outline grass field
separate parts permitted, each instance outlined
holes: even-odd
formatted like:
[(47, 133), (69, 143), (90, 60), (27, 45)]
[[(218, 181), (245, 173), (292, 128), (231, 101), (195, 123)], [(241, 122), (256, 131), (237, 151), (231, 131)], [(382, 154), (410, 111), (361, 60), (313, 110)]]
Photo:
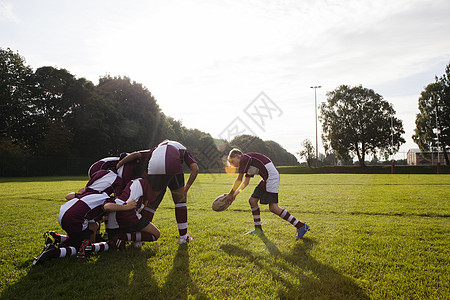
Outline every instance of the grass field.
[(224, 174), (201, 174), (192, 188), (188, 199), (189, 233), (195, 238), (190, 244), (179, 246), (177, 242), (178, 234), (171, 197), (167, 195), (155, 215), (154, 223), (161, 231), (161, 237), (157, 242), (145, 244), (141, 250), (129, 247), (126, 251), (94, 254), (85, 261), (79, 261), (75, 258), (55, 259), (31, 268), (32, 257), (40, 253), (43, 245), (42, 233), (48, 230), (62, 232), (57, 221), (60, 206), (66, 193), (76, 190), (85, 184), (86, 178), (38, 178), (0, 179), (0, 293), (2, 299), (123, 299), (127, 298), (142, 299), (358, 299), (450, 299), (450, 175), (351, 175), (343, 174), (281, 175), (280, 204), (299, 219), (311, 225), (311, 230), (301, 241), (294, 238), (295, 230), (290, 224), (269, 212), (267, 207), (261, 205), (261, 214), (265, 235), (261, 237), (243, 235), (254, 226), (247, 200), (257, 182), (256, 178), (227, 211), (217, 213), (210, 209), (212, 201), (217, 195), (229, 191), (235, 177)]

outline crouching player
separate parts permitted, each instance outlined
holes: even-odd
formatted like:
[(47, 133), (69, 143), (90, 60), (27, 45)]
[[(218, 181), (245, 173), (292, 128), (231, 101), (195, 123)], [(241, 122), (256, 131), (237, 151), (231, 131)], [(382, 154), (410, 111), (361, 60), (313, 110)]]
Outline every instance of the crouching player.
[[(256, 175), (260, 175), (262, 179), (255, 189), (249, 200), (254, 221), (255, 230), (249, 232), (246, 234), (263, 234), (261, 222), (260, 211), (258, 203), (269, 205), (269, 210), (280, 217), (289, 222), (297, 228), (297, 238), (302, 238), (309, 229), (308, 225), (299, 221), (286, 210), (278, 206), (278, 190), (280, 177), (278, 172), (271, 160), (263, 154), (253, 152), (243, 154), (239, 149), (232, 149), (229, 154), (228, 161), (232, 166), (238, 168), (238, 176), (230, 192), (226, 197), (227, 200), (232, 202), (236, 197), (249, 183), (250, 179)], [(243, 180), (244, 174), (246, 179)]]
[[(44, 236), (46, 239), (46, 244), (41, 254), (34, 259), (33, 265), (39, 264), (53, 258), (60, 258), (76, 255), (80, 258), (84, 258), (83, 249), (90, 239), (92, 233), (96, 231), (96, 223), (91, 221), (99, 221), (103, 215), (103, 206), (106, 200), (110, 198), (106, 193), (93, 193), (85, 192), (74, 197), (72, 193), (65, 196), (70, 200), (61, 206), (58, 220), (61, 228), (67, 232), (67, 235), (61, 235), (54, 232), (47, 232)], [(96, 251), (107, 251), (109, 248), (108, 243), (102, 242), (94, 244)]]
[(108, 214), (108, 222), (106, 228), (110, 242), (120, 249), (126, 241), (132, 241), (135, 247), (139, 247), (145, 241), (156, 241), (160, 236), (160, 230), (148, 220), (141, 215), (142, 209), (149, 203), (155, 200), (155, 196), (147, 178), (137, 178), (128, 183), (123, 192), (117, 199), (108, 199), (104, 205), (104, 209)]

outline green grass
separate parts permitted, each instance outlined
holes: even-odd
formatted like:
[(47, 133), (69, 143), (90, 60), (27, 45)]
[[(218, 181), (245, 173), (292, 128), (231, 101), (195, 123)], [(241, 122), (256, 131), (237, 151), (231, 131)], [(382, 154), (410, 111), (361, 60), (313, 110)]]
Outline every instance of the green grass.
[(66, 193), (76, 190), (85, 184), (86, 178), (46, 178), (0, 179), (0, 293), (2, 299), (123, 299), (132, 297), (136, 299), (249, 299), (450, 299), (450, 175), (413, 175), (337, 174), (281, 175), (280, 205), (299, 219), (308, 223), (312, 229), (302, 240), (295, 240), (295, 229), (288, 223), (269, 212), (266, 206), (260, 206), (265, 236), (259, 237), (242, 235), (254, 226), (247, 200), (257, 182), (256, 178), (228, 210), (218, 213), (211, 210), (211, 202), (218, 195), (229, 191), (235, 177), (224, 174), (201, 174), (193, 186), (188, 199), (189, 232), (195, 239), (188, 245), (179, 246), (177, 242), (178, 233), (171, 196), (166, 196), (155, 216), (154, 223), (161, 231), (161, 237), (156, 243), (146, 243), (141, 250), (128, 247), (126, 251), (98, 253), (85, 261), (78, 261), (74, 258), (56, 259), (39, 266), (31, 267), (32, 260), (42, 249), (42, 233), (49, 229), (62, 232), (58, 224), (58, 213)]

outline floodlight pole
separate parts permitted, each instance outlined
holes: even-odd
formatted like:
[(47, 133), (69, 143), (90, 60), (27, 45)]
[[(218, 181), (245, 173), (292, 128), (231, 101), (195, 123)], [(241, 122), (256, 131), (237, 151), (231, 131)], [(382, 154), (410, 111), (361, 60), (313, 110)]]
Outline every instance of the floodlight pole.
[(437, 146), (437, 174), (440, 174), (440, 151), (439, 146), (440, 148), (439, 135), (439, 128), (438, 111), (438, 100), (436, 103), (436, 108), (435, 106), (436, 112), (436, 128)]
[(394, 136), (393, 113), (391, 112), (392, 113), (391, 118), (391, 136), (392, 154), (391, 170), (391, 174), (395, 174), (395, 168), (394, 151)]
[(318, 167), (318, 136), (317, 119), (317, 98), (316, 89), (321, 88), (321, 86), (312, 86), (309, 88), (313, 88), (315, 93), (315, 127), (316, 145), (316, 167)]

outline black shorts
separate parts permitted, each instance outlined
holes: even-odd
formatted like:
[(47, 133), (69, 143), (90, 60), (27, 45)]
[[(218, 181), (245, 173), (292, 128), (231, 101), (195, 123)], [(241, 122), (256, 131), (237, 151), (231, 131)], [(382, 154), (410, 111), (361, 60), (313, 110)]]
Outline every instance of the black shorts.
[(89, 240), (90, 238), (91, 231), (87, 228), (81, 232), (67, 232), (68, 234), (69, 239), (66, 243), (67, 246), (72, 246), (76, 248), (78, 250), (84, 240)]
[(108, 229), (107, 230), (108, 235), (108, 239), (112, 240), (116, 240), (119, 233), (126, 233), (139, 232), (149, 224), (150, 224), (150, 221), (144, 218), (141, 218), (135, 225), (128, 227), (124, 228)]
[(159, 191), (165, 191), (168, 186), (171, 191), (172, 191), (176, 190), (180, 188), (184, 187), (185, 183), (184, 179), (184, 175), (182, 172), (181, 174), (173, 175), (149, 175), (149, 181), (153, 190), (154, 191), (158, 192)]
[(158, 208), (164, 197), (166, 190), (165, 188), (157, 197), (155, 201), (148, 203), (148, 205), (147, 206), (155, 210)]
[(261, 185), (262, 184), (258, 184), (255, 189), (251, 197), (258, 199), (260, 199), (260, 203), (263, 204), (278, 203), (278, 193), (271, 193), (266, 191)]

